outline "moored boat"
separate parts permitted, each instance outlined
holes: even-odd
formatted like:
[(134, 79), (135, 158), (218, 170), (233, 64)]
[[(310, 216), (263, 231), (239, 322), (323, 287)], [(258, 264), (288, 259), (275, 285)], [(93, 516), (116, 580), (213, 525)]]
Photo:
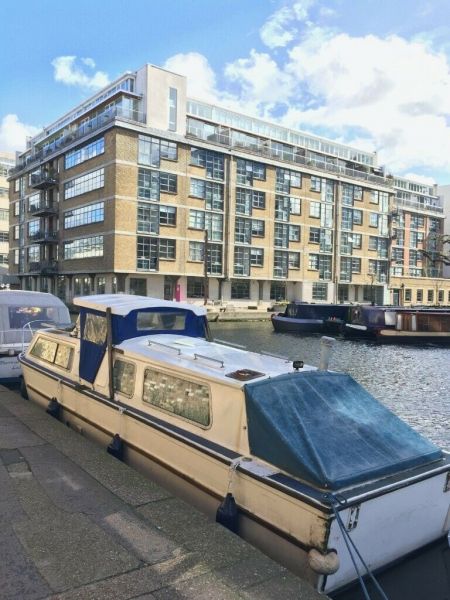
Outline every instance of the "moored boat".
[(284, 313), (273, 314), (271, 319), (275, 332), (302, 333), (340, 333), (347, 318), (350, 306), (343, 304), (312, 304), (301, 302), (291, 302), (286, 307)]
[(20, 365), (17, 359), (19, 353), (23, 352), (28, 345), (36, 329), (46, 326), (70, 326), (70, 315), (68, 309), (60, 299), (50, 293), (15, 290), (1, 290), (0, 295), (0, 383), (13, 383), (18, 381), (21, 375)]
[(115, 295), (75, 298), (81, 312), (76, 331), (40, 330), (21, 359), (28, 397), (81, 428), (98, 430), (113, 441), (112, 451), (137, 454), (208, 496), (216, 509), (231, 491), (239, 509), (236, 530), (245, 535), (253, 524), (288, 545), (296, 562), (288, 565), (322, 591), (329, 592), (352, 582), (356, 577), (347, 542), (353, 542), (371, 569), (378, 569), (446, 534), (450, 527), (450, 457), (423, 438), (372, 397), (349, 376), (227, 346), (210, 341), (204, 308), (134, 296)]
[(399, 307), (367, 306), (356, 306), (351, 309), (349, 322), (345, 324), (344, 335), (348, 337), (373, 340), (381, 343), (450, 344), (450, 309), (413, 308)]

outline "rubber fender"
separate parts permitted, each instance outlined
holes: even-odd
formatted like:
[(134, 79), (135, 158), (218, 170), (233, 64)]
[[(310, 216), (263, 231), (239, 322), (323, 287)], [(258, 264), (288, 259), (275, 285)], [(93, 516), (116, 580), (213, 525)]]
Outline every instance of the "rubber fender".
[(119, 434), (114, 434), (113, 438), (107, 448), (107, 452), (119, 460), (123, 461), (123, 456), (124, 446), (123, 442)]
[(228, 529), (234, 533), (238, 534), (239, 524), (239, 512), (238, 507), (232, 494), (228, 492), (226, 496), (218, 508), (216, 514), (216, 522), (220, 524)]
[(56, 398), (52, 398), (49, 402), (46, 411), (48, 414), (57, 419), (59, 419), (61, 406), (57, 400)]
[(330, 575), (335, 573), (339, 569), (340, 563), (339, 557), (336, 551), (331, 551), (325, 554), (322, 553), (313, 547), (308, 553), (308, 560), (310, 568), (317, 573), (325, 575)]

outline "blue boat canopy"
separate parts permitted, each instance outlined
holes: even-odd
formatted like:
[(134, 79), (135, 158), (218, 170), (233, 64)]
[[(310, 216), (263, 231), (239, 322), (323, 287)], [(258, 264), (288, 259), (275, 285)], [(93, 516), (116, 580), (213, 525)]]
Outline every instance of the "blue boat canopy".
[(291, 373), (249, 384), (245, 388), (250, 453), (311, 484), (334, 491), (380, 477), (388, 476), (401, 471), (439, 460), (443, 457), (442, 451), (410, 427), (371, 395), (349, 375), (325, 371), (312, 371), (301, 373)]
[(144, 297), (123, 294), (79, 297), (73, 302), (80, 307), (80, 355), (79, 372), (82, 379), (93, 383), (106, 351), (107, 339), (107, 322), (106, 315), (107, 307), (111, 309), (112, 344), (116, 345), (127, 339), (143, 336), (168, 333), (193, 337), (207, 337), (207, 329), (206, 310), (196, 306)]

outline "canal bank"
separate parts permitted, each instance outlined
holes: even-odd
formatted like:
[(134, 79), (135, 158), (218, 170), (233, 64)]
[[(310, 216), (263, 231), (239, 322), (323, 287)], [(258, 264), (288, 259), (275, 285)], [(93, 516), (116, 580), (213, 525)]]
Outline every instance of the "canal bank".
[(0, 386), (0, 564), (1, 598), (27, 600), (50, 598), (54, 600), (91, 600), (139, 598), (166, 600), (231, 600), (241, 598), (252, 600), (280, 599), (317, 600), (325, 597), (318, 594), (307, 584), (242, 540), (124, 464), (114, 459), (102, 448), (50, 417), (35, 405), (22, 399), (17, 393)]

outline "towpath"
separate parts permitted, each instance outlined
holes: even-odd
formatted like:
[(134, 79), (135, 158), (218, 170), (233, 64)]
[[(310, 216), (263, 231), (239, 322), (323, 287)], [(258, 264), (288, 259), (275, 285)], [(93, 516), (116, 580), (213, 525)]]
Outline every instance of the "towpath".
[(324, 600), (309, 585), (291, 574), (248, 544), (108, 454), (101, 448), (47, 415), (42, 409), (20, 397), (17, 393), (0, 386), (0, 600), (102, 600), (138, 598), (142, 600), (273, 600)]

